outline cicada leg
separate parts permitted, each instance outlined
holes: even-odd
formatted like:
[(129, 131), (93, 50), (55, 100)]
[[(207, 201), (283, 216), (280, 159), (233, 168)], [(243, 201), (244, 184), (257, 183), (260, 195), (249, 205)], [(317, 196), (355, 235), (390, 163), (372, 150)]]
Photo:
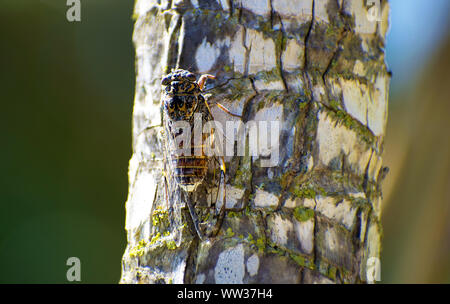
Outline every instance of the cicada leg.
[[(207, 235), (210, 237), (215, 237), (218, 233), (219, 232), (223, 222), (225, 216), (226, 208), (226, 191), (225, 174), (226, 170), (225, 169), (225, 162), (223, 157), (221, 157), (221, 172), (219, 180), (219, 185), (216, 197), (216, 201), (217, 203), (218, 193), (221, 185), (223, 185), (222, 206), (221, 204), (220, 210), (217, 215), (217, 220), (213, 228), (209, 234)], [(222, 177), (223, 179), (223, 184), (222, 181)]]
[(185, 192), (186, 196), (187, 196), (186, 203), (188, 207), (191, 218), (192, 219), (195, 230), (200, 240), (203, 241), (204, 239), (203, 234), (199, 226), (200, 220), (199, 222), (198, 216), (193, 205), (192, 206), (191, 200), (192, 196)]
[(166, 206), (168, 210), (170, 208), (169, 201), (169, 197), (168, 184), (167, 177), (165, 173), (165, 172), (163, 173), (164, 179), (165, 192)]
[(202, 74), (197, 82), (198, 86), (199, 86), (200, 90), (203, 90), (203, 88), (207, 79), (215, 79), (216, 77), (212, 75), (208, 74), (204, 74), (203, 76)]
[(226, 113), (230, 115), (235, 117), (242, 118), (242, 115), (240, 115), (233, 113), (224, 106), (221, 104), (217, 102), (216, 104), (218, 108), (225, 112)]
[[(202, 74), (197, 82), (197, 83), (201, 91), (203, 89), (207, 79), (215, 79), (216, 77), (212, 75), (208, 74), (204, 74), (203, 76)], [(233, 113), (220, 103), (216, 103), (217, 106), (223, 111), (232, 116), (242, 118), (242, 115), (240, 115)], [(209, 110), (209, 105), (208, 108)]]

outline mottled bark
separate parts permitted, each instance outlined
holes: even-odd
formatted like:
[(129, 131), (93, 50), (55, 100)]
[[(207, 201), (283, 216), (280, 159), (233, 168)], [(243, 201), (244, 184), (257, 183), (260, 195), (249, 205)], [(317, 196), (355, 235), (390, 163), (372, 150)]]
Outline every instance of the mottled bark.
[[(128, 245), (123, 258), (122, 283), (298, 283), (365, 282), (367, 266), (380, 256), (381, 231), (380, 222), (380, 180), (384, 173), (381, 158), (386, 121), (389, 77), (384, 60), (384, 48), (387, 25), (388, 5), (382, 1), (379, 21), (369, 21), (365, 0), (263, 0), (255, 1), (217, 0), (175, 1), (137, 0), (135, 5), (136, 93), (133, 120), (133, 153), (129, 167), (129, 194), (126, 206), (126, 225)], [(201, 242), (190, 226), (185, 209), (181, 243), (176, 237), (176, 231), (168, 224), (162, 168), (160, 99), (161, 93), (160, 78), (175, 67), (216, 75), (217, 79), (207, 83), (208, 102), (212, 105), (219, 101), (233, 112), (242, 115), (242, 121), (281, 121), (279, 161), (276, 167), (261, 167), (262, 156), (227, 158), (228, 169), (226, 179), (227, 213), (220, 232), (216, 237)], [(206, 184), (197, 192), (197, 209), (211, 204), (210, 193), (216, 191)], [(220, 121), (237, 119), (212, 106), (215, 118)]]

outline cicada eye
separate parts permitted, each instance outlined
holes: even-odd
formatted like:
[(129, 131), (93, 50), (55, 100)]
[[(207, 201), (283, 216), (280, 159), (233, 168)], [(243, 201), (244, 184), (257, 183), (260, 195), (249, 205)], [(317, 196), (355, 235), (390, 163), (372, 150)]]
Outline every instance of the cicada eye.
[(170, 82), (171, 77), (169, 76), (167, 76), (163, 78), (161, 83), (163, 84), (161, 85), (168, 85)]
[(189, 81), (194, 82), (196, 81), (196, 77), (195, 74), (191, 73), (188, 73), (187, 76), (186, 76)]

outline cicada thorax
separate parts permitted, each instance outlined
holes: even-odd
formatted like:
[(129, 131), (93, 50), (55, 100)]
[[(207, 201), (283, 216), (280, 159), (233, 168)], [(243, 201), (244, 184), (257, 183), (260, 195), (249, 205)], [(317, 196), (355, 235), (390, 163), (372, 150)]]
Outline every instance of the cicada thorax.
[[(166, 159), (170, 171), (176, 183), (184, 190), (188, 192), (194, 191), (203, 181), (207, 174), (210, 159), (207, 155), (206, 150), (210, 140), (209, 134), (203, 134), (202, 129), (197, 127), (198, 125), (202, 126), (205, 122), (213, 119), (210, 113), (205, 100), (198, 85), (190, 79), (181, 77), (177, 78), (172, 75), (171, 81), (167, 82), (163, 98), (163, 116), (166, 144)], [(199, 132), (202, 134), (195, 134)]]

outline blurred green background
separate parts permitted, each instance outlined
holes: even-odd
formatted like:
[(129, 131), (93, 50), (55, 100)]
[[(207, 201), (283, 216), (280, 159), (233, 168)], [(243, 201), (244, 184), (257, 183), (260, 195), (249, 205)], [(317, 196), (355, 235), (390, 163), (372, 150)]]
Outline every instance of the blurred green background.
[[(81, 22), (66, 22), (66, 0), (0, 0), (0, 59), (1, 137), (0, 162), (1, 166), (0, 243), (0, 283), (66, 283), (67, 257), (79, 257), (81, 261), (81, 278), (83, 283), (117, 283), (120, 277), (121, 259), (126, 243), (124, 227), (128, 161), (131, 155), (131, 123), (134, 89), (134, 52), (131, 40), (133, 27), (133, 0), (82, 0)], [(384, 192), (383, 213), (384, 235), (381, 278), (383, 283), (407, 283), (450, 282), (450, 137), (447, 133), (450, 129), (450, 58), (449, 22), (450, 2), (446, 0), (392, 0), (391, 5), (391, 30), (388, 37), (387, 52), (388, 65), (393, 72), (388, 129), (384, 154), (385, 163), (391, 170), (383, 185)]]
[(131, 40), (133, 26), (132, 19), (133, 1), (117, 0), (83, 0), (81, 8), (81, 22), (69, 23), (66, 18), (66, 0), (0, 0), (0, 7), (0, 78), (2, 146), (0, 151), (1, 169), (0, 250), (0, 283), (66, 283), (67, 258), (73, 256), (81, 259), (81, 280), (85, 283), (115, 283), (120, 279), (121, 259), (126, 244), (124, 203), (127, 196), (127, 173), (128, 161), (131, 156), (131, 123), (134, 88), (134, 52)]

